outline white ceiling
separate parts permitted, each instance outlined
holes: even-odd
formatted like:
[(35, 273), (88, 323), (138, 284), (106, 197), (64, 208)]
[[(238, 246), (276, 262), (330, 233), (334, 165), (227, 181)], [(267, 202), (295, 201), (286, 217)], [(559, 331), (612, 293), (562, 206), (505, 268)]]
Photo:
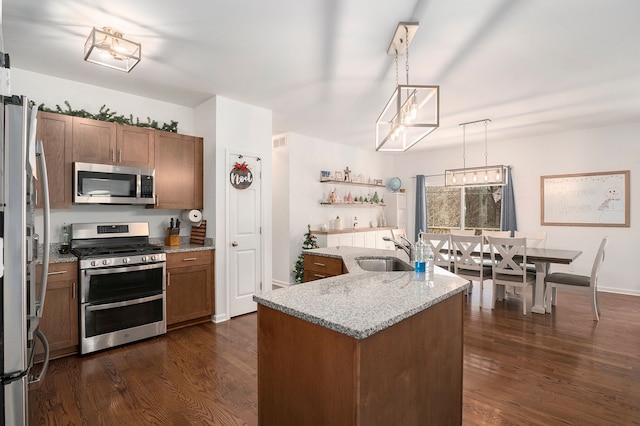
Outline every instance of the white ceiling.
[[(411, 151), (461, 142), (459, 123), (490, 118), (489, 140), (553, 133), (582, 128), (640, 121), (640, 0), (192, 0), (170, 1), (146, 0), (2, 0), (4, 50), (10, 53), (12, 67), (109, 88), (195, 108), (214, 94), (273, 110), (273, 133), (292, 132), (374, 150), (375, 121), (395, 86), (395, 59), (385, 53), (399, 21), (419, 21), (420, 26), (410, 46), (410, 83), (441, 85), (441, 126)], [(84, 43), (92, 27), (112, 26), (129, 38), (142, 43), (143, 60), (129, 75), (82, 61)], [(400, 76), (403, 83), (404, 58), (400, 58)], [(473, 143), (473, 137), (467, 128), (467, 143)]]

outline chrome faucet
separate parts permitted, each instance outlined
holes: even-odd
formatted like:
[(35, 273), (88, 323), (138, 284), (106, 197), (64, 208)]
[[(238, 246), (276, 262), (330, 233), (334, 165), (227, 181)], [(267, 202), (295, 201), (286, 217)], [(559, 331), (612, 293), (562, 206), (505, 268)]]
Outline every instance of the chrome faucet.
[(387, 236), (382, 236), (383, 240), (393, 242), (396, 248), (401, 249), (407, 254), (409, 258), (409, 262), (413, 261), (414, 255), (413, 257), (414, 249), (414, 244), (409, 241), (408, 239), (403, 236), (399, 237), (402, 239), (406, 242), (406, 245), (400, 242), (399, 242), (392, 238)]

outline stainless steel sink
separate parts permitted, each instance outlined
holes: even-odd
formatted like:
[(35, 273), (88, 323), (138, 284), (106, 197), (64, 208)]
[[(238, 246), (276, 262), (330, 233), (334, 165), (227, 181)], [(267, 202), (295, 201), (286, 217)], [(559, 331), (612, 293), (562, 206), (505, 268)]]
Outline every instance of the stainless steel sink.
[(370, 271), (384, 272), (397, 271), (413, 271), (414, 269), (412, 266), (397, 258), (393, 257), (361, 257), (355, 259), (358, 264), (363, 270)]

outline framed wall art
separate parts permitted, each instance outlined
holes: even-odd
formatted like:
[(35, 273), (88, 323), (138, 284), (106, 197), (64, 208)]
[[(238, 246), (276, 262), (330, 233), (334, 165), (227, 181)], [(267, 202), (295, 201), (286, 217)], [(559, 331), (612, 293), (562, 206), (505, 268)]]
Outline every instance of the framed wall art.
[(630, 170), (620, 171), (542, 176), (540, 182), (541, 212), (541, 225), (554, 226), (586, 226), (609, 227), (630, 227)]

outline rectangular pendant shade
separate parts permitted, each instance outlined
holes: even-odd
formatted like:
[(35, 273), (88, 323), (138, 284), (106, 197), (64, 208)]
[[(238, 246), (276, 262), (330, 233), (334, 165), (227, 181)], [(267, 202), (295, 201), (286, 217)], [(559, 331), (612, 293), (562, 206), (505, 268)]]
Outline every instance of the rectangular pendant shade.
[(126, 72), (130, 72), (139, 62), (141, 58), (141, 44), (123, 38), (121, 33), (107, 28), (103, 31), (94, 27), (85, 43), (84, 52), (84, 60), (93, 63)]
[(425, 85), (398, 85), (376, 122), (376, 151), (403, 152), (409, 149), (434, 130), (439, 127), (439, 86)]
[(507, 170), (505, 166), (501, 165), (495, 165), (493, 166), (487, 166), (445, 170), (445, 186), (457, 187), (464, 186), (502, 186), (507, 184)]

